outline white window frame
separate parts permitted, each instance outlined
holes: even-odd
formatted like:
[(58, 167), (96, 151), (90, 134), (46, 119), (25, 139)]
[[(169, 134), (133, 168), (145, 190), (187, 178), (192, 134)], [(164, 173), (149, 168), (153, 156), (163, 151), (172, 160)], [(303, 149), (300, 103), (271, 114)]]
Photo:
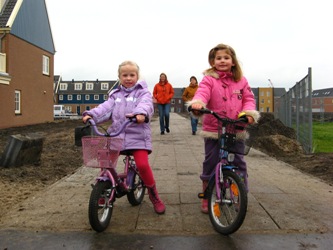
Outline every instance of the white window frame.
[(15, 101), (14, 99), (15, 105), (15, 114), (21, 114), (21, 91), (19, 90), (15, 90)]
[(60, 85), (59, 89), (62, 90), (67, 90), (67, 84), (65, 83), (60, 83)]
[(108, 90), (109, 86), (109, 84), (107, 83), (101, 83), (101, 90)]
[(106, 93), (103, 98), (105, 99), (103, 100), (107, 100), (108, 99), (108, 95)]
[(73, 96), (71, 94), (69, 95), (68, 96), (67, 100), (71, 100), (69, 101), (73, 100)]
[(50, 58), (47, 56), (43, 55), (43, 66), (42, 71), (44, 75), (50, 75)]
[(97, 101), (99, 100), (99, 95), (95, 94), (94, 96), (94, 100)]
[(94, 87), (93, 83), (86, 83), (86, 90), (93, 90), (93, 85)]
[(90, 95), (85, 94), (87, 95), (85, 95), (85, 100), (88, 100), (86, 101), (90, 100)]
[(80, 101), (81, 99), (81, 95), (77, 95), (77, 100)]
[(74, 88), (74, 90), (82, 90), (82, 83), (75, 83)]
[(59, 95), (59, 100), (63, 100), (63, 95)]

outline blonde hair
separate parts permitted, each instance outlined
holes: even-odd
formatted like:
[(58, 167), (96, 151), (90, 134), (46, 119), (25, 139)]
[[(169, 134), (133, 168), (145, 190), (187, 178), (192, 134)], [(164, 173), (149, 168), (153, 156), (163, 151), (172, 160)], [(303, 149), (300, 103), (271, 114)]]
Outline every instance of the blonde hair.
[(221, 50), (225, 50), (227, 54), (231, 56), (234, 66), (232, 66), (231, 71), (233, 75), (234, 81), (238, 82), (239, 81), (240, 81), (243, 76), (243, 73), (237, 58), (236, 55), (236, 54), (233, 48), (227, 45), (223, 44), (219, 44), (213, 48), (209, 51), (208, 59), (209, 65), (210, 63), (211, 68), (207, 69), (206, 71), (210, 73), (214, 72), (215, 70), (214, 66), (213, 66), (217, 51)]
[(135, 62), (128, 60), (123, 62), (118, 66), (118, 77), (120, 77), (121, 70), (121, 66), (122, 67), (126, 65), (131, 65), (136, 67), (137, 69), (138, 80), (140, 77), (140, 69), (138, 65)]

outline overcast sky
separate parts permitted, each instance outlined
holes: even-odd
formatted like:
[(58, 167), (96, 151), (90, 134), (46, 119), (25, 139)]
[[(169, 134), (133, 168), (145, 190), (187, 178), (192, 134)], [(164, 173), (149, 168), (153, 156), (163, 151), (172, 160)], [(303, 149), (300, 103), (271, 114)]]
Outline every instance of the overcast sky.
[(333, 87), (333, 47), (332, 28), (333, 18), (329, 0), (232, 0), (116, 0), (46, 0), (56, 52), (55, 57), (55, 74), (62, 76), (63, 80), (116, 80), (118, 65), (125, 60), (133, 60), (140, 66), (142, 79), (146, 80), (151, 91), (158, 81), (160, 72), (166, 73), (169, 81), (174, 87), (186, 87), (189, 83), (189, 78), (193, 75), (202, 80), (202, 71), (209, 67), (207, 56), (210, 49), (220, 43), (228, 44), (234, 48), (246, 77), (252, 87), (269, 87), (269, 78), (275, 87), (291, 88), (308, 73), (308, 67), (312, 68), (312, 84), (314, 90)]

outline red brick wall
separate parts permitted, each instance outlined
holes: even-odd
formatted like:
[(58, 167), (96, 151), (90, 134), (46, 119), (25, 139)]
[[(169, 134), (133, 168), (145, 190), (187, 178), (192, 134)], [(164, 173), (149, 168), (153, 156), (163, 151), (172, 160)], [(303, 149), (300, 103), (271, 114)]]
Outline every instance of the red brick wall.
[[(0, 112), (1, 116), (0, 124), (0, 128), (13, 127), (48, 122), (53, 121), (53, 96), (54, 56), (49, 53), (12, 35), (7, 34), (3, 40), (2, 47), (3, 45), (2, 53), (6, 53), (7, 59), (7, 72), (11, 77), (11, 81), (9, 85), (4, 85), (0, 84)], [(15, 90), (21, 90), (21, 114), (16, 115), (14, 111), (14, 98)], [(43, 54), (50, 58), (50, 74), (47, 76), (42, 73)]]

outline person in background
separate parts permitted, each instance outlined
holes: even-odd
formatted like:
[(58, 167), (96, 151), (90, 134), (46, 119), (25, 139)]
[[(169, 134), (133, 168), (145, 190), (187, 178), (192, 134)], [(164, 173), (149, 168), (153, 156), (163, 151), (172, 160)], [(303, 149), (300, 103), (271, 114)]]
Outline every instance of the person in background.
[(139, 77), (139, 68), (137, 64), (131, 61), (125, 61), (119, 65), (118, 71), (118, 75), (120, 82), (120, 86), (116, 89), (111, 91), (107, 100), (95, 108), (83, 112), (83, 122), (86, 123), (89, 119), (93, 119), (98, 124), (111, 120), (112, 124), (108, 129), (108, 133), (113, 133), (119, 130), (119, 127), (127, 120), (126, 116), (130, 115), (136, 117), (137, 122), (129, 124), (120, 135), (124, 142), (122, 151), (127, 151), (131, 152), (133, 156), (141, 177), (148, 190), (149, 197), (157, 214), (163, 214), (165, 211), (165, 205), (159, 197), (156, 187), (154, 176), (148, 160), (148, 156), (152, 151), (152, 140), (150, 123), (145, 122), (145, 118), (151, 119), (154, 111), (151, 94), (148, 89), (146, 82), (142, 81), (138, 81)]
[[(232, 119), (237, 119), (241, 113), (245, 113), (249, 124), (257, 122), (260, 117), (260, 113), (256, 109), (256, 103), (255, 98), (246, 78), (244, 77), (235, 52), (233, 48), (224, 44), (219, 44), (209, 51), (208, 60), (210, 68), (206, 70), (193, 99), (186, 104), (194, 109), (207, 108), (216, 112), (218, 115)], [(208, 181), (219, 160), (219, 154), (220, 146), (218, 142), (218, 123), (216, 118), (208, 114), (203, 117), (202, 135), (204, 136), (205, 158), (203, 165), (203, 170), (200, 178), (203, 183), (203, 190), (207, 188)], [(248, 185), (247, 166), (243, 155), (235, 154), (234, 164), (238, 166), (237, 172), (243, 180), (246, 188), (248, 192)], [(202, 199), (201, 211), (208, 214), (208, 200)], [(200, 112), (194, 111), (191, 113), (196, 116), (200, 115)]]
[[(194, 96), (194, 95), (198, 88), (198, 84), (197, 79), (195, 76), (191, 76), (190, 79), (190, 83), (188, 87), (186, 88), (185, 89), (183, 93), (182, 98), (184, 101), (185, 102), (191, 101)], [(199, 119), (192, 116), (190, 117), (191, 121), (192, 135), (196, 135), (197, 128), (198, 122), (198, 120)]]
[(169, 124), (170, 120), (170, 104), (171, 100), (174, 95), (174, 90), (172, 86), (168, 81), (167, 79), (167, 75), (165, 73), (161, 73), (160, 76), (159, 82), (154, 86), (153, 92), (153, 96), (157, 104), (159, 114), (160, 128), (161, 134), (162, 136), (165, 132), (169, 133), (170, 132), (170, 128)]

